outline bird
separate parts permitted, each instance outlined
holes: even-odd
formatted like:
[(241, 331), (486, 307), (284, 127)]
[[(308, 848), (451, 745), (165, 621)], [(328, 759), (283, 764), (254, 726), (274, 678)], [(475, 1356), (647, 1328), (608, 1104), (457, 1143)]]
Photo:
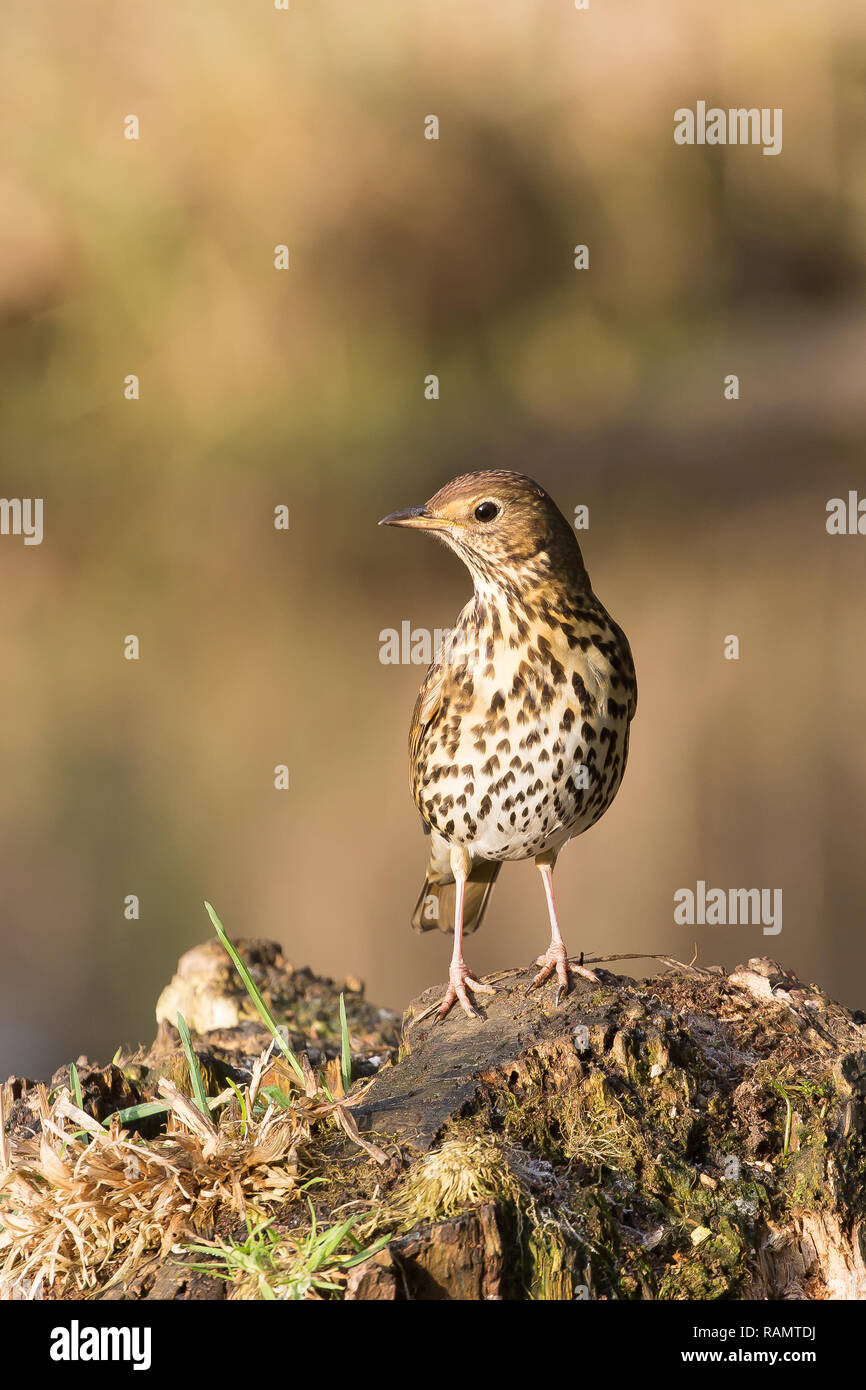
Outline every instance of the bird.
[(541, 484), (518, 472), (492, 469), (464, 474), (447, 483), (424, 504), (386, 515), (378, 524), (424, 531), (450, 547), (469, 569), (475, 593), (442, 641), (421, 685), (409, 731), (410, 788), (430, 842), (426, 877), (411, 922), (418, 932), (438, 927), (455, 933), (448, 988), (436, 1012), (443, 1019), (456, 1002), (470, 1018), (479, 1018), (475, 997), (497, 991), (471, 973), (464, 959), (463, 936), (479, 928), (502, 863), (533, 858), (543, 881), (551, 936), (527, 993), (555, 975), (557, 1008), (577, 975), (598, 983), (596, 973), (569, 959), (561, 932), (553, 888), (553, 869), (564, 844), (593, 826), (610, 806), (624, 775), (637, 696), (635, 668), (627, 638), (593, 592), (575, 531)]

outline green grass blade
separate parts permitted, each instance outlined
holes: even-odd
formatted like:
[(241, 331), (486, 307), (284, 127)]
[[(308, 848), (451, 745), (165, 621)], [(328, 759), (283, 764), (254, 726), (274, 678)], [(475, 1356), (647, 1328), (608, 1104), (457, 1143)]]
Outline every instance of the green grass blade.
[(240, 1089), (231, 1078), (226, 1078), (228, 1086), (232, 1089), (237, 1099), (241, 1115), (241, 1137), (245, 1140), (247, 1136), (248, 1126), (248, 1114), (246, 1101)]
[(382, 1249), (389, 1243), (392, 1238), (390, 1234), (385, 1234), (377, 1239), (369, 1246), (360, 1250), (354, 1255), (346, 1257), (341, 1261), (343, 1268), (350, 1269), (363, 1262)]
[[(155, 1116), (170, 1113), (171, 1107), (168, 1103), (160, 1101), (144, 1102), (112, 1113), (102, 1122), (104, 1127), (108, 1128), (112, 1119), (117, 1115), (122, 1125)], [(214, 1097), (207, 1099), (208, 1110), (215, 1110), (219, 1104), (226, 1104)]]
[(121, 1125), (161, 1114), (167, 1114), (170, 1110), (170, 1106), (164, 1102), (143, 1102), (113, 1113), (102, 1122), (107, 1129), (114, 1114), (118, 1114)]
[(358, 1219), (357, 1217), (352, 1217), (346, 1222), (337, 1225), (322, 1233), (317, 1240), (313, 1256), (312, 1268), (317, 1269), (323, 1264), (334, 1254)]
[(300, 1082), (304, 1084), (304, 1075), (299, 1061), (283, 1038), (278, 1026), (264, 1001), (247, 968), (229, 939), (213, 907), (209, 902), (205, 902), (205, 906), (220, 941), (232, 960), (257, 1011)]
[(203, 1080), (200, 1064), (192, 1046), (189, 1030), (183, 1015), (179, 1011), (176, 1017), (177, 1027), (189, 1069), (194, 1101), (197, 1107), (204, 1116), (209, 1117), (208, 1100)]
[(345, 1094), (349, 1091), (352, 1079), (352, 1059), (344, 996), (341, 991), (339, 1001), (341, 1032), (341, 1070), (343, 1087)]
[(70, 1078), (70, 1087), (74, 1101), (77, 1107), (82, 1110), (84, 1109), (83, 1095), (78, 1072), (74, 1063), (71, 1063), (69, 1068)]
[[(79, 1109), (84, 1110), (83, 1094), (77, 1069), (74, 1063), (69, 1065), (70, 1089), (74, 1102)], [(86, 1143), (90, 1143), (90, 1134), (86, 1131), (76, 1131), (72, 1137), (78, 1139), (84, 1134)], [(61, 1158), (65, 1156), (67, 1144), (64, 1140), (61, 1150)]]
[(292, 1107), (292, 1099), (280, 1087), (273, 1085), (262, 1088), (260, 1093), (285, 1110), (290, 1110)]

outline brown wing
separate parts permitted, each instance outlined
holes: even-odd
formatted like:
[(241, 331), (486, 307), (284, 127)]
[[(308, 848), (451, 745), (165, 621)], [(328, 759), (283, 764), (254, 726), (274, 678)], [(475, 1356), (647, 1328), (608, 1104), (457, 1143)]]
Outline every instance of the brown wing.
[(437, 662), (430, 666), (417, 698), (410, 727), (409, 750), (410, 776), (414, 776), (414, 769), (427, 730), (435, 719), (442, 705), (445, 677), (444, 669)]
[[(449, 675), (448, 654), (453, 648), (446, 643), (437, 653), (434, 660), (428, 669), (417, 699), (410, 728), (409, 747), (410, 777), (414, 783), (415, 766), (428, 729), (433, 725), (447, 700), (446, 689)], [(453, 632), (460, 633), (465, 627), (473, 612), (474, 600), (470, 600), (459, 616)]]

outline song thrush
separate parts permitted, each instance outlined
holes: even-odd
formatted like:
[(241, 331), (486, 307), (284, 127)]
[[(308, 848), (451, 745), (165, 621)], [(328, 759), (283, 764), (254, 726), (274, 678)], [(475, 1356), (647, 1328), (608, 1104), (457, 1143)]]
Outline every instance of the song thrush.
[(638, 690), (628, 641), (593, 593), (574, 531), (541, 485), (518, 473), (492, 470), (460, 476), (446, 485), (423, 506), (390, 514), (380, 523), (430, 531), (458, 554), (471, 572), (475, 592), (428, 670), (415, 707), (409, 738), (410, 781), (414, 798), (431, 839), (427, 877), (412, 920), (416, 930), (453, 927), (455, 938), (447, 992), (438, 1011), (443, 1018), (458, 999), (466, 1014), (478, 1017), (468, 993), (494, 993), (470, 974), (463, 957), (462, 934), (478, 928), (502, 861), (533, 858), (543, 877), (552, 938), (529, 989), (557, 974), (557, 1005), (570, 986), (570, 972), (595, 980), (593, 972), (569, 962), (559, 927), (552, 885), (552, 870), (562, 845), (594, 824), (609, 806), (623, 778)]

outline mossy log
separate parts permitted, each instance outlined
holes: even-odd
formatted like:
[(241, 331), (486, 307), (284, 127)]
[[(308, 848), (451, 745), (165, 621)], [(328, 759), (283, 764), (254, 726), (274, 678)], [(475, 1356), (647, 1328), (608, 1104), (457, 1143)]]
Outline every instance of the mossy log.
[[(431, 989), (406, 1012), (401, 1061), (381, 1074), (356, 1112), (361, 1130), (424, 1154), (453, 1136), (495, 1140), (520, 1187), (489, 1207), (483, 1237), (494, 1295), (550, 1298), (845, 1299), (866, 1297), (866, 1143), (866, 1027), (863, 1020), (801, 983), (774, 961), (756, 958), (730, 974), (681, 966), (641, 983), (600, 970), (601, 986), (580, 984), (557, 1009), (552, 990), (525, 996), (529, 972), (510, 972), (479, 1024), (455, 1012), (441, 1024), (427, 1012), (439, 993)], [(405, 1251), (404, 1264), (428, 1267), (438, 1238), (453, 1239), (446, 1225), (428, 1230), (431, 1252)], [(353, 1281), (363, 1290), (363, 1271)]]
[[(366, 1079), (350, 1110), (370, 1153), (337, 1129), (306, 1158), (318, 1228), (340, 1220), (352, 1203), (364, 1209), (367, 1236), (390, 1237), (386, 1246), (352, 1269), (339, 1288), (347, 1299), (857, 1299), (866, 1297), (866, 1022), (769, 960), (756, 958), (733, 972), (676, 965), (642, 982), (599, 969), (600, 984), (580, 982), (557, 1008), (554, 985), (526, 995), (531, 972), (515, 970), (489, 978), (498, 988), (475, 1021), (455, 1009), (441, 1022), (433, 1008), (442, 990), (429, 990), (409, 1007), (402, 1022), (366, 1002), (357, 980), (340, 987), (287, 965), (272, 942), (238, 942), (264, 996), (292, 1042), (336, 1087), (339, 1083), (339, 992), (346, 993), (354, 1076)], [(268, 1038), (216, 942), (188, 954), (159, 1004), (160, 1030), (151, 1052), (101, 1068), (79, 1065), (85, 1110), (100, 1120), (107, 1109), (152, 1096), (159, 1077), (183, 1086), (189, 1075), (170, 1019), (180, 1009), (195, 1028), (195, 1048), (214, 1087), (246, 1077)], [(236, 1297), (229, 1284), (144, 1251), (139, 1267), (121, 1288), (95, 1285), (95, 1297)], [(5, 1087), (8, 1135), (26, 1138), (37, 1127), (25, 1082)], [(205, 1232), (234, 1239), (242, 1228), (235, 1210), (209, 1211)], [(276, 1226), (297, 1227), (300, 1201), (275, 1213)], [(190, 1213), (190, 1227), (200, 1239), (203, 1225)]]

